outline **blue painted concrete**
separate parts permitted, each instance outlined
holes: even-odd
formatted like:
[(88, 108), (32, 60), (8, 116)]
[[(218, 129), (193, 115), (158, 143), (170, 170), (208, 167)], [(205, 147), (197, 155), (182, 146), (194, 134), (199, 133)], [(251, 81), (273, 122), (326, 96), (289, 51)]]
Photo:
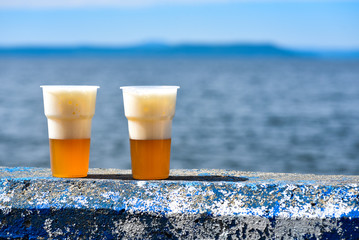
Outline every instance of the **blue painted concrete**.
[(137, 239), (150, 238), (167, 239), (190, 238), (223, 238), (258, 239), (262, 238), (279, 239), (359, 239), (359, 176), (329, 176), (242, 172), (218, 170), (172, 170), (168, 180), (143, 181), (133, 180), (128, 170), (108, 169), (91, 169), (88, 178), (74, 179), (53, 178), (49, 169), (29, 168), (0, 168), (0, 238), (39, 238), (72, 239), (76, 238), (97, 239), (111, 239), (124, 238)]

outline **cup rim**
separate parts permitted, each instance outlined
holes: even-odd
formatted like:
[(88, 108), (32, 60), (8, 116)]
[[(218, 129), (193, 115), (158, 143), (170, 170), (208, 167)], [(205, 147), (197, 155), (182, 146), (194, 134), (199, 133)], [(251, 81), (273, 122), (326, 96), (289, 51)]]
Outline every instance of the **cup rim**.
[(51, 89), (49, 88), (58, 89), (85, 89), (83, 88), (88, 89), (95, 89), (93, 88), (97, 89), (101, 87), (100, 86), (92, 85), (40, 85), (40, 88), (46, 88)]
[(163, 85), (141, 85), (137, 86), (123, 86), (119, 88), (123, 90), (134, 89), (177, 89), (181, 88), (179, 86)]

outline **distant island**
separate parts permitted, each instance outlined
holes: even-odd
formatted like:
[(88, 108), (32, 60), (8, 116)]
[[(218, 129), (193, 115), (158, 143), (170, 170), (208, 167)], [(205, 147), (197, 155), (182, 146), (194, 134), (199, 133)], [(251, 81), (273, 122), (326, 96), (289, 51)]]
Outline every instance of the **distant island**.
[(90, 46), (75, 46), (71, 47), (53, 46), (48, 47), (44, 46), (30, 46), (8, 47), (0, 47), (0, 56), (57, 56), (74, 56), (83, 57), (96, 56), (141, 57), (164, 57), (168, 56), (187, 57), (265, 57), (295, 58), (299, 57), (324, 58), (359, 58), (359, 50), (347, 51), (305, 51), (289, 49), (277, 46), (273, 44), (244, 44), (240, 43), (236, 44), (182, 44), (174, 45), (158, 43), (147, 43), (138, 45), (122, 47)]

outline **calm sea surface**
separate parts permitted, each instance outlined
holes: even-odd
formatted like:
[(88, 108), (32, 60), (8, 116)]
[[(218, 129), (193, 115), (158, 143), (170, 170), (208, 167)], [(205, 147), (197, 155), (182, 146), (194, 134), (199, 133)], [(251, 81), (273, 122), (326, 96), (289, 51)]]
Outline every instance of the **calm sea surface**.
[(190, 58), (62, 58), (41, 57), (37, 58), (0, 58), (0, 166), (19, 166), (50, 167), (46, 118), (43, 112), (42, 92), (39, 86), (46, 84), (84, 84), (99, 85), (95, 117), (93, 121), (90, 163), (90, 167), (113, 168), (130, 168), (130, 158), (127, 122), (124, 116), (122, 94), (119, 87), (126, 85), (179, 85), (176, 113), (173, 124), (171, 168), (215, 168), (254, 171), (289, 172), (327, 174), (359, 174), (359, 60), (260, 59)]

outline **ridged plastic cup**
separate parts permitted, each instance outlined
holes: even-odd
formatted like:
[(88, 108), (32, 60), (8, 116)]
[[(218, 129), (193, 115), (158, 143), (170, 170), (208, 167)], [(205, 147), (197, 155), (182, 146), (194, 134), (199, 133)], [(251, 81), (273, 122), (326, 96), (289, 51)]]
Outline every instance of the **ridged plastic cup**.
[(95, 113), (96, 98), (98, 86), (90, 86), (54, 85), (52, 86), (41, 86), (43, 91), (44, 111), (47, 118), (50, 152), (50, 158), (52, 174), (55, 177), (73, 178), (78, 177), (86, 177), (88, 172), (89, 165), (90, 147), (91, 131), (92, 119)]
[(176, 101), (178, 86), (130, 86), (126, 87), (121, 87), (123, 94), (125, 115), (128, 121), (128, 125), (131, 154), (132, 175), (134, 179), (145, 179), (149, 180), (158, 179), (165, 179), (169, 177), (171, 145), (171, 136), (172, 122), (175, 112)]

